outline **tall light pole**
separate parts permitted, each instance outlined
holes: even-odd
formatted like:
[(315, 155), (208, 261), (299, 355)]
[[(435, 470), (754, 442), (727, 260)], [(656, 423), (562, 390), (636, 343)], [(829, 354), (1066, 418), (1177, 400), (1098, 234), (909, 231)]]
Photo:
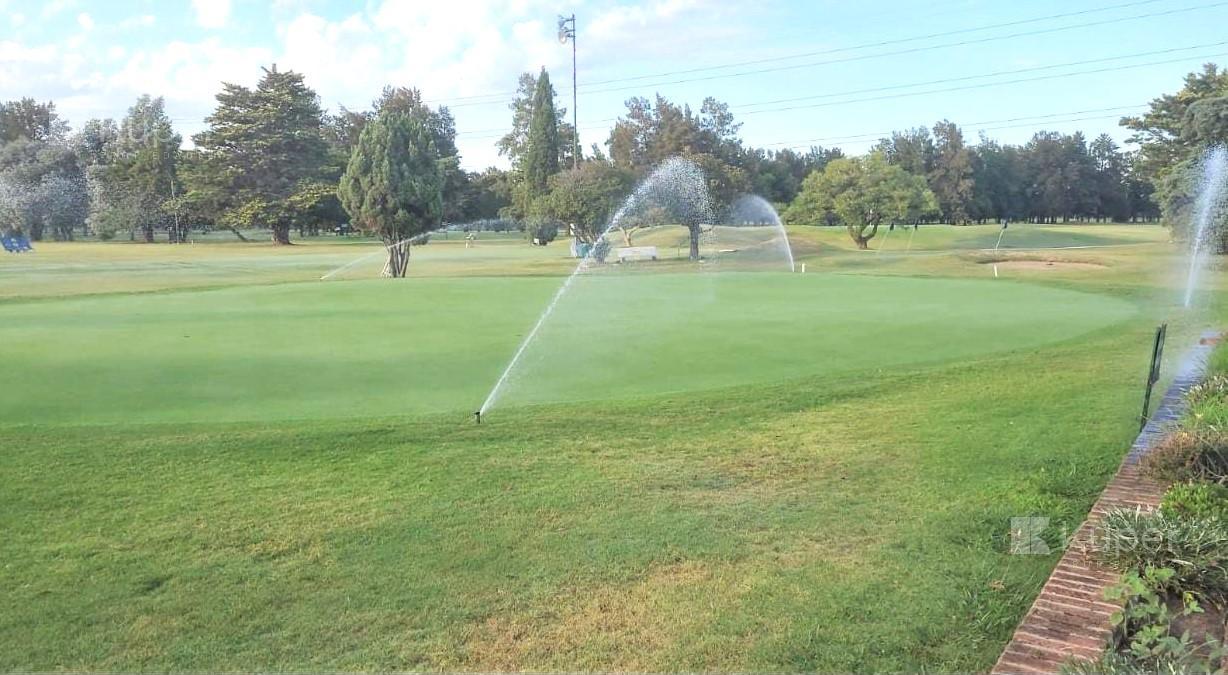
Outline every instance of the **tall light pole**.
[(574, 13), (569, 17), (558, 16), (558, 37), (561, 44), (571, 43), (573, 48), (573, 168), (578, 168), (580, 153), (578, 134), (578, 111), (576, 43), (576, 18)]

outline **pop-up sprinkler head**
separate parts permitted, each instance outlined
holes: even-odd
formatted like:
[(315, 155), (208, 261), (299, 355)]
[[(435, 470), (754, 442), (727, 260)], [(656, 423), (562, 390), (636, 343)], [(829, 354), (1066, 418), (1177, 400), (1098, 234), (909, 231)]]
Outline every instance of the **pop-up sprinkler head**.
[(474, 413), (476, 424), (481, 424), (481, 416), (482, 414), (480, 410), (479, 411), (475, 411)]

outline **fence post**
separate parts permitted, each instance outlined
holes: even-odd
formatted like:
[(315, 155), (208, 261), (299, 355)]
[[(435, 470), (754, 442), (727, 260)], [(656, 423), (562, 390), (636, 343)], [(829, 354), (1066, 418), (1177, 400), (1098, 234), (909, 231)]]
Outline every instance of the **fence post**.
[(1163, 323), (1157, 328), (1154, 340), (1152, 354), (1146, 385), (1142, 412), (1140, 420), (1140, 432), (1148, 423), (1150, 403), (1154, 386), (1160, 379), (1160, 373), (1167, 328), (1167, 324)]

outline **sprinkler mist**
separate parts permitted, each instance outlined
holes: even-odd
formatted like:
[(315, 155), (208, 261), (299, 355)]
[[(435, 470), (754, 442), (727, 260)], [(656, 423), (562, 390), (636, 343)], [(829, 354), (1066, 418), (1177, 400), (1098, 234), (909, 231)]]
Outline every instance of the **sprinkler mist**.
[(1198, 175), (1197, 196), (1191, 225), (1192, 239), (1183, 305), (1187, 308), (1191, 307), (1194, 291), (1198, 284), (1207, 256), (1206, 248), (1213, 223), (1222, 212), (1222, 201), (1225, 185), (1228, 181), (1228, 151), (1222, 145), (1210, 149), (1206, 152)]
[[(790, 272), (795, 271), (794, 260), (785, 227), (771, 204), (757, 195), (745, 195), (737, 199), (720, 218), (713, 208), (703, 169), (690, 160), (676, 157), (665, 160), (629, 195), (614, 213), (570, 274), (563, 282), (516, 350), (475, 415), (478, 421), (499, 401), (508, 383), (518, 376), (519, 364), (557, 308), (567, 296), (578, 278), (605, 266), (614, 234), (625, 227), (662, 219), (688, 227), (692, 261), (704, 269), (712, 269), (720, 253), (752, 257), (757, 250), (767, 251), (772, 265), (785, 264)], [(741, 244), (726, 251), (716, 250), (713, 258), (700, 257), (700, 244), (712, 249), (718, 225), (727, 236), (743, 238)], [(769, 233), (765, 240), (748, 242), (744, 237), (759, 230)]]

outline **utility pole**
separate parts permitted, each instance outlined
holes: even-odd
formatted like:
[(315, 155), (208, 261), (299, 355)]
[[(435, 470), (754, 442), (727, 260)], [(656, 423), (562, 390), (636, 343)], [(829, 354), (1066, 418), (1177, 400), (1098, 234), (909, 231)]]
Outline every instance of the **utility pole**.
[(578, 134), (578, 95), (577, 90), (578, 86), (576, 48), (576, 18), (574, 13), (569, 17), (558, 16), (558, 37), (561, 44), (565, 44), (570, 41), (573, 53), (573, 169), (577, 168), (580, 155), (580, 148)]
[(186, 237), (180, 225), (180, 205), (177, 201), (175, 186), (175, 178), (173, 173), (170, 178), (170, 192), (174, 210), (173, 214), (174, 220), (174, 233), (175, 241), (172, 243), (186, 243)]

